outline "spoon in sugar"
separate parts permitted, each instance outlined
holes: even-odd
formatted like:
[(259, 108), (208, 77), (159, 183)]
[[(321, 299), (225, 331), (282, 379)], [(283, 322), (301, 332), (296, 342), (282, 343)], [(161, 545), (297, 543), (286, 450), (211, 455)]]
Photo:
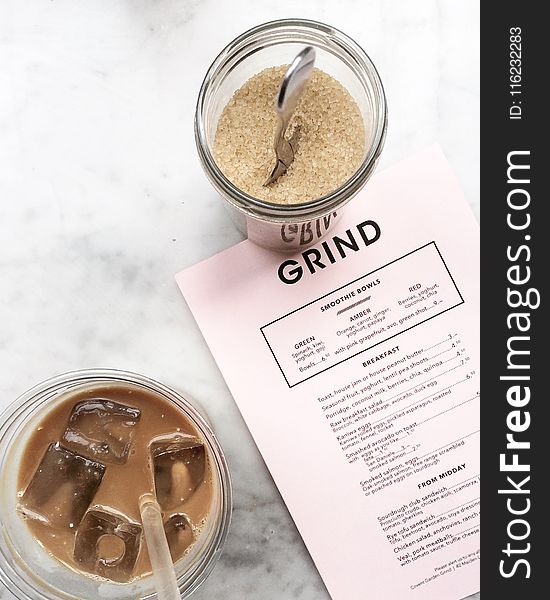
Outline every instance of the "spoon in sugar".
[(313, 70), (316, 55), (313, 46), (307, 46), (296, 56), (286, 72), (281, 83), (275, 103), (278, 117), (277, 127), (274, 140), (274, 147), (276, 155), (276, 163), (264, 186), (268, 186), (277, 180), (280, 176), (284, 174), (294, 159), (294, 151), (290, 143), (285, 137), (286, 130), (300, 98)]

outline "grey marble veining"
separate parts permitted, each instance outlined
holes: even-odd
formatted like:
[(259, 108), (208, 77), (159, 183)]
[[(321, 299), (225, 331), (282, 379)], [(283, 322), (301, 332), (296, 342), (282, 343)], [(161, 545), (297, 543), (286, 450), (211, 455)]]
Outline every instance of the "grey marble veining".
[[(174, 273), (241, 240), (202, 173), (194, 148), (193, 117), (196, 95), (205, 70), (218, 51), (237, 34), (262, 21), (289, 16), (303, 16), (331, 23), (361, 42), (379, 69), (389, 100), (389, 132), (380, 167), (388, 165), (437, 140), (449, 158), (474, 212), (479, 213), (479, 126), (478, 1), (426, 0), (316, 0), (232, 3), (212, 0), (51, 0), (4, 0), (0, 5), (0, 409), (39, 380), (73, 369), (105, 365), (145, 373), (202, 402), (228, 455), (235, 488), (235, 508), (229, 537), (219, 564), (195, 599), (328, 600), (328, 595), (192, 317), (173, 280)], [(14, 597), (1, 587), (1, 600)]]

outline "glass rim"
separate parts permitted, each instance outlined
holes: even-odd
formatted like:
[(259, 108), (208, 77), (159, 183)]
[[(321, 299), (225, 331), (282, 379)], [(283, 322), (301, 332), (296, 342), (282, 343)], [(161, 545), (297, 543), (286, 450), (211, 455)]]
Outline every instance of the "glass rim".
[[(288, 218), (310, 218), (324, 215), (343, 205), (359, 191), (370, 177), (384, 145), (387, 128), (387, 103), (384, 88), (376, 67), (362, 47), (349, 36), (336, 28), (315, 20), (296, 18), (274, 20), (258, 25), (244, 32), (233, 40), (219, 53), (210, 66), (202, 82), (196, 105), (194, 128), (196, 145), (202, 167), (214, 188), (237, 209), (247, 214), (278, 219), (285, 223)], [(241, 190), (226, 177), (215, 161), (208, 142), (205, 125), (206, 96), (210, 86), (230, 59), (256, 42), (262, 41), (262, 36), (267, 33), (286, 33), (304, 33), (317, 38), (318, 42), (328, 39), (348, 57), (368, 78), (379, 106), (379, 116), (375, 124), (374, 136), (364, 160), (351, 177), (335, 190), (323, 196), (302, 203), (283, 205), (258, 199)], [(263, 47), (279, 43), (276, 41)], [(336, 53), (331, 52), (341, 59)]]
[[(209, 448), (219, 480), (220, 496), (219, 514), (210, 538), (194, 564), (177, 576), (178, 587), (183, 598), (188, 597), (204, 582), (214, 567), (227, 537), (231, 520), (233, 504), (232, 483), (225, 455), (216, 435), (200, 409), (179, 392), (149, 377), (130, 371), (106, 368), (94, 368), (69, 371), (49, 378), (33, 386), (18, 397), (0, 413), (0, 446), (4, 451), (0, 459), (0, 466), (5, 462), (7, 451), (17, 431), (9, 431), (15, 426), (19, 431), (18, 420), (25, 415), (29, 417), (58, 397), (56, 392), (70, 391), (65, 386), (75, 387), (89, 383), (125, 383), (144, 387), (175, 403), (190, 419), (197, 428)], [(6, 555), (7, 551), (14, 560), (20, 557), (3, 530), (3, 520), (2, 509), (0, 505), (0, 584), (4, 585), (17, 597), (25, 600), (30, 597), (42, 600), (50, 600), (54, 598), (74, 598), (70, 594), (61, 590), (56, 590), (55, 597), (51, 595), (51, 585), (46, 589), (40, 584), (40, 580), (24, 577), (22, 571), (13, 567)], [(157, 598), (156, 592), (144, 594), (143, 600), (153, 600)], [(33, 592), (33, 596), (28, 596), (29, 590)]]

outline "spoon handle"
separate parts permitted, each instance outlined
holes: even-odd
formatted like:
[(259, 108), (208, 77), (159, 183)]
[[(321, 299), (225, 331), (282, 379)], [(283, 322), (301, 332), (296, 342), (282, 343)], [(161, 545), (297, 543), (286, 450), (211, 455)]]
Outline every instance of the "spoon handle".
[(297, 55), (286, 72), (280, 87), (278, 95), (276, 99), (276, 109), (281, 118), (283, 125), (283, 135), (287, 127), (292, 115), (295, 110), (304, 88), (312, 73), (315, 60), (315, 50), (312, 46), (308, 46), (301, 50)]

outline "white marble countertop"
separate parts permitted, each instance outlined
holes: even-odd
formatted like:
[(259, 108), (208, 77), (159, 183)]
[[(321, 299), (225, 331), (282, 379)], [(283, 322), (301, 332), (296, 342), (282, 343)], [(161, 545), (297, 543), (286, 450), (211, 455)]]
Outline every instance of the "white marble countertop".
[[(389, 101), (389, 130), (381, 166), (390, 164), (437, 140), (442, 145), (476, 214), (479, 206), (479, 133), (478, 2), (445, 0), (315, 0), (233, 3), (211, 0), (25, 0), (4, 0), (0, 5), (0, 409), (38, 381), (68, 370), (104, 366), (142, 372), (201, 400), (227, 453), (234, 479), (235, 507), (232, 528), (221, 560), (196, 599), (328, 600), (328, 595), (173, 279), (174, 273), (241, 240), (202, 172), (195, 151), (193, 133), (194, 104), (201, 80), (214, 55), (231, 39), (253, 25), (275, 18), (301, 16), (331, 23), (360, 41), (380, 70)], [(0, 598), (14, 598), (2, 588)]]

